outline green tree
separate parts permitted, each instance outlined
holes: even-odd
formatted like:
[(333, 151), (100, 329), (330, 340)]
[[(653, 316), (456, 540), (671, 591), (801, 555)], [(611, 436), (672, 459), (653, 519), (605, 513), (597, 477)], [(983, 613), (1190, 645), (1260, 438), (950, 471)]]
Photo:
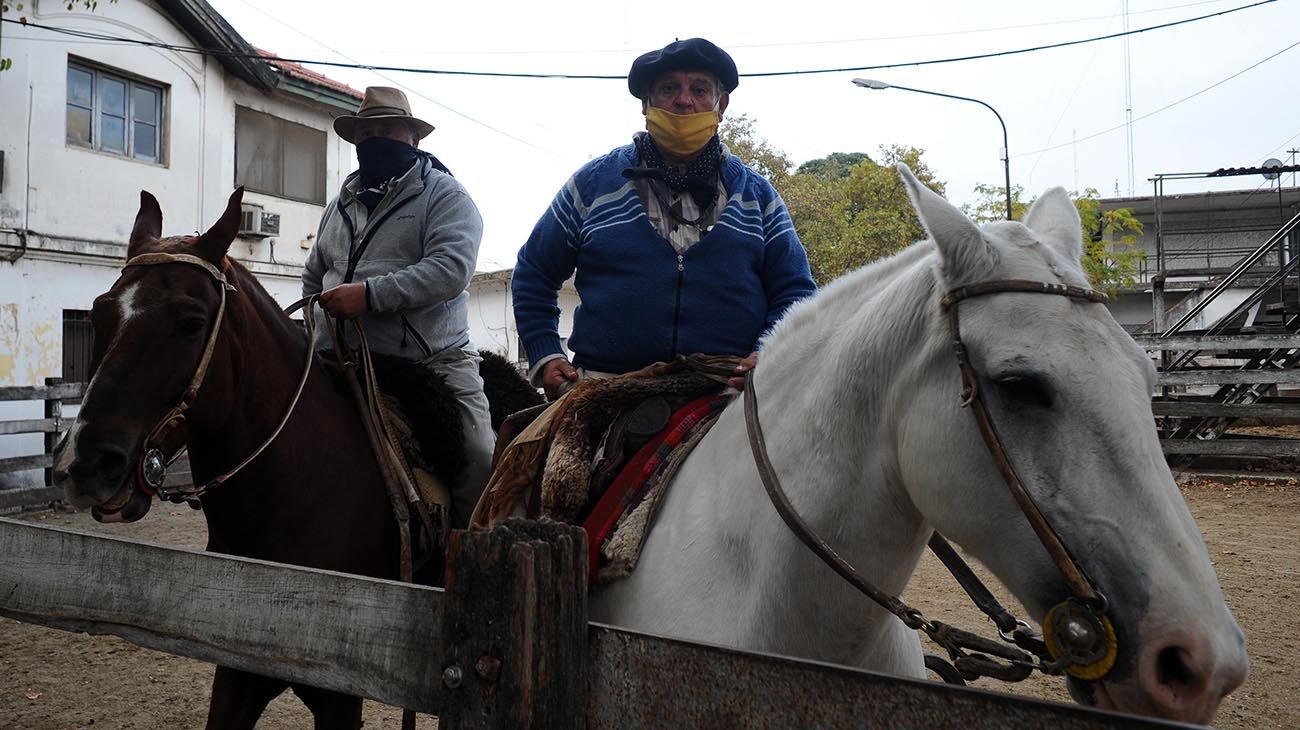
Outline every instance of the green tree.
[(922, 159), (923, 149), (898, 146), (884, 146), (878, 152), (879, 165), (866, 154), (841, 177), (834, 176), (834, 164), (813, 166), (812, 170), (824, 170), (832, 174), (802, 173), (793, 175), (781, 191), (807, 252), (815, 280), (821, 285), (877, 259), (890, 255), (920, 239), (925, 235), (894, 165), (900, 162), (906, 163), (921, 181), (942, 194), (945, 186)]
[(858, 152), (850, 153), (835, 152), (825, 157), (807, 161), (797, 168), (796, 174), (817, 175), (827, 177), (843, 178), (848, 176), (853, 166), (865, 161), (870, 161), (870, 157), (865, 153)]
[(1137, 238), (1143, 231), (1143, 225), (1128, 208), (1101, 211), (1100, 196), (1095, 188), (1087, 188), (1082, 195), (1071, 195), (1080, 215), (1084, 247), (1083, 266), (1094, 288), (1115, 296), (1120, 289), (1134, 286), (1137, 273), (1147, 254), (1136, 246)]
[[(961, 206), (962, 211), (975, 222), (982, 223), (1006, 219), (1006, 186), (997, 186), (980, 183), (975, 186), (977, 197), (975, 204), (965, 204)], [(1012, 220), (1021, 220), (1028, 210), (1029, 205), (1022, 200), (1023, 188), (1015, 184), (1012, 188)]]
[(788, 155), (775, 147), (766, 139), (758, 135), (755, 130), (755, 120), (744, 114), (731, 117), (725, 117), (719, 129), (719, 137), (731, 152), (770, 181), (779, 190), (790, 174), (793, 164)]
[(893, 164), (906, 162), (921, 181), (943, 194), (944, 185), (922, 160), (923, 150), (898, 146), (882, 147), (879, 153), (880, 165), (865, 153), (836, 153), (807, 163), (794, 174), (789, 156), (758, 134), (756, 121), (745, 115), (727, 118), (720, 128), (720, 137), (733, 154), (768, 178), (784, 199), (808, 255), (814, 278), (821, 285), (849, 271), (895, 252), (925, 236)]

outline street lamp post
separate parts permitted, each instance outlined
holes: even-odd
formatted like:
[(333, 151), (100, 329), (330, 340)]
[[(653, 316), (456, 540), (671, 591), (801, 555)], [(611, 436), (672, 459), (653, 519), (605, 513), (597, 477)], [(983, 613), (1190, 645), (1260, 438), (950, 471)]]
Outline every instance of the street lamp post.
[(879, 90), (886, 89), (895, 89), (977, 103), (992, 111), (1001, 125), (1004, 143), (1002, 148), (1005, 177), (1006, 207), (1007, 220), (1012, 220), (1012, 205), (1007, 128), (1000, 114), (989, 104), (978, 99), (927, 90), (896, 85), (876, 80), (858, 78), (853, 80), (854, 84), (863, 88)]

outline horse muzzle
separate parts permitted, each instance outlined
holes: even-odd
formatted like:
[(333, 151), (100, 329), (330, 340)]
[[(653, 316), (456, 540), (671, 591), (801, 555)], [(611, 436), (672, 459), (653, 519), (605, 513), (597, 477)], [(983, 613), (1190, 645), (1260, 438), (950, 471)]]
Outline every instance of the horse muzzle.
[(62, 489), (69, 503), (78, 508), (92, 508), (92, 517), (101, 522), (130, 522), (143, 517), (149, 509), (151, 495), (140, 488), (138, 481), (138, 456), (129, 448), (105, 439), (88, 439), (83, 436), (77, 423), (54, 449), (53, 484)]

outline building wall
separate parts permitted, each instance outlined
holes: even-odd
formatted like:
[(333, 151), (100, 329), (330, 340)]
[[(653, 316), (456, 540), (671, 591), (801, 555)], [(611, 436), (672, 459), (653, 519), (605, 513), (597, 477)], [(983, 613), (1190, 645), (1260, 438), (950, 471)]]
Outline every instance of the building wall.
[[(468, 315), (471, 341), (476, 348), (495, 351), (523, 367), (527, 367), (526, 354), (521, 350), (511, 304), (509, 270), (477, 274), (471, 283)], [(569, 284), (558, 294), (561, 311), (558, 330), (566, 344), (572, 329), (573, 314), (579, 302), (577, 295)]]
[[(1162, 200), (1161, 237), (1165, 255), (1165, 271), (1228, 270), (1262, 244), (1299, 208), (1300, 190), (1285, 187), (1281, 190), (1245, 190), (1182, 194), (1170, 193)], [(1154, 199), (1150, 196), (1101, 200), (1102, 210), (1129, 208), (1145, 228), (1135, 244), (1148, 256), (1138, 272), (1135, 290), (1126, 293), (1110, 308), (1120, 323), (1131, 329), (1152, 319), (1151, 277), (1157, 273), (1157, 230)], [(1166, 284), (1166, 305), (1170, 310), (1167, 318), (1171, 323), (1199, 301), (1206, 288), (1215, 282), (1215, 274), (1201, 273), (1170, 277)], [(1202, 329), (1211, 325), (1245, 299), (1253, 290), (1259, 277), (1255, 276), (1221, 295), (1186, 328)], [(1258, 271), (1266, 274), (1277, 269), (1281, 251), (1272, 251), (1259, 262)]]
[[(66, 45), (48, 31), (6, 24), (4, 53), (13, 59), (13, 67), (0, 75), (0, 149), (4, 156), (0, 194), (0, 386), (42, 384), (47, 377), (61, 377), (63, 311), (89, 309), (95, 296), (107, 290), (120, 272), (142, 189), (152, 192), (162, 205), (164, 236), (206, 230), (225, 208), (235, 180), (235, 106), (239, 105), (327, 132), (325, 191), (332, 196), (351, 167), (351, 147), (329, 131), (333, 113), (327, 108), (310, 106), (286, 94), (264, 94), (231, 75), (215, 60), (161, 49), (109, 44)], [(128, 77), (136, 77), (164, 88), (162, 163), (146, 162), (66, 144), (67, 70), (69, 59)], [(281, 216), (281, 235), (269, 238), (239, 238), (229, 253), (249, 267), (282, 306), (299, 298), (301, 267), (315, 234), (323, 207), (248, 191), (244, 199)], [(33, 21), (57, 26), (183, 45), (194, 43), (169, 17), (149, 2), (101, 3), (95, 12), (67, 11), (63, 4), (46, 0), (26, 11)], [(0, 457), (40, 452), (41, 436), (0, 436)], [(42, 417), (41, 403), (0, 403), (0, 420)], [(0, 487), (39, 479), (39, 471), (0, 477)]]

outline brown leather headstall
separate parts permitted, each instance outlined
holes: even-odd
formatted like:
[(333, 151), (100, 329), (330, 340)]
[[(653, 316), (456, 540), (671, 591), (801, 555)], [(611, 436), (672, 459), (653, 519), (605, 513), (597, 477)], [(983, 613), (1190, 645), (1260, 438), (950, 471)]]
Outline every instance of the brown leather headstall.
[(217, 285), (220, 296), (220, 303), (200, 360), (189, 383), (179, 399), (156, 424), (144, 441), (135, 483), (142, 492), (152, 496), (162, 488), (167, 468), (179, 457), (186, 444), (186, 414), (196, 399), (210, 363), (223, 320), (226, 306), (226, 294), (236, 290), (221, 270), (209, 261), (193, 255), (158, 252), (138, 255), (128, 260), (123, 269), (138, 266), (179, 263), (198, 267), (208, 273)]
[(987, 447), (1024, 515), (1063, 577), (1073, 596), (1049, 609), (1044, 621), (1045, 638), (1039, 640), (1020, 622), (1006, 614), (977, 579), (961, 561), (936, 532), (930, 544), (979, 606), (998, 624), (1002, 638), (1037, 656), (1005, 647), (925, 617), (918, 610), (879, 590), (842, 558), (799, 516), (785, 495), (767, 453), (758, 414), (752, 370), (745, 381), (744, 407), (750, 446), (765, 490), (787, 526), (804, 544), (848, 582), (913, 629), (920, 630), (948, 650), (961, 677), (992, 676), (1011, 682), (1026, 678), (1033, 668), (1053, 675), (1062, 671), (1084, 680), (1098, 680), (1112, 668), (1117, 652), (1116, 634), (1106, 614), (1106, 600), (1077, 563), (1021, 481), (980, 396), (976, 376), (961, 338), (957, 305), (963, 300), (988, 294), (1014, 292), (1058, 295), (1089, 303), (1103, 303), (1109, 300), (1104, 294), (1085, 288), (1025, 280), (996, 280), (950, 290), (941, 301), (941, 309), (948, 315), (950, 332), (962, 379), (962, 407), (971, 407)]
[(1106, 615), (1107, 601), (1079, 564), (1025, 487), (1000, 437), (978, 386), (978, 380), (961, 337), (958, 304), (964, 300), (996, 293), (1031, 293), (1061, 296), (1087, 303), (1105, 303), (1110, 300), (1105, 294), (1087, 288), (1027, 280), (1008, 279), (984, 282), (950, 290), (941, 301), (941, 309), (947, 314), (952, 344), (962, 378), (962, 407), (970, 407), (986, 445), (1017, 504), (1062, 576), (1072, 596), (1049, 610), (1044, 621), (1044, 639), (1053, 659), (1064, 664), (1065, 672), (1082, 679), (1095, 680), (1104, 676), (1114, 664), (1117, 648), (1114, 629)]

